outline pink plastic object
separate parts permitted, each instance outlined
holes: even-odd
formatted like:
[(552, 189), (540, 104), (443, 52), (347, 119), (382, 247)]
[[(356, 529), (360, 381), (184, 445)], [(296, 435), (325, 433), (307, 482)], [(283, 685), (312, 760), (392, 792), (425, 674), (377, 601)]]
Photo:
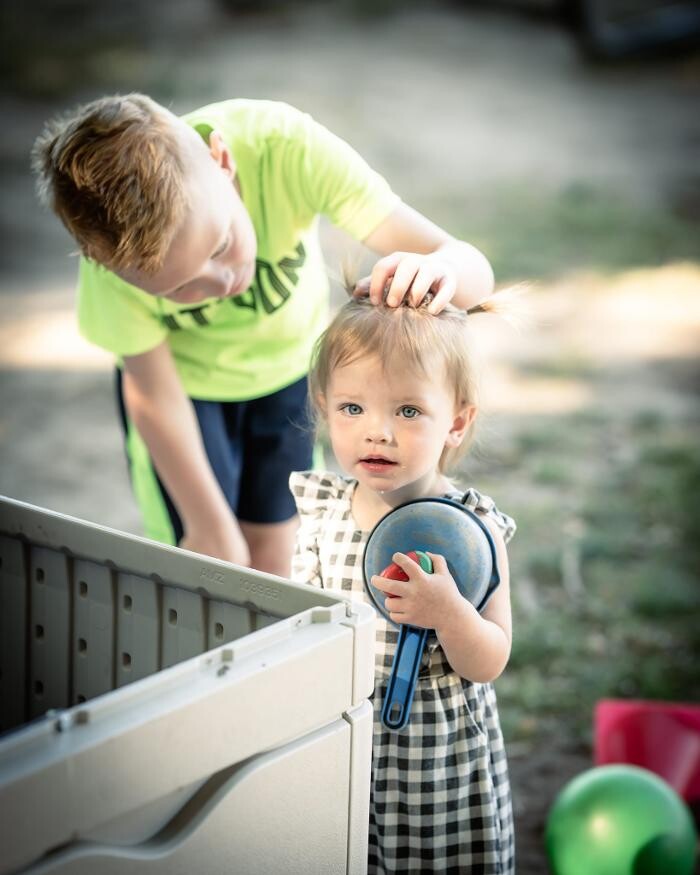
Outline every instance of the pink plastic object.
[(648, 769), (663, 778), (688, 802), (700, 800), (700, 706), (680, 703), (637, 700), (611, 700), (600, 700), (596, 705), (594, 719), (594, 757), (596, 765), (615, 763), (633, 764)]

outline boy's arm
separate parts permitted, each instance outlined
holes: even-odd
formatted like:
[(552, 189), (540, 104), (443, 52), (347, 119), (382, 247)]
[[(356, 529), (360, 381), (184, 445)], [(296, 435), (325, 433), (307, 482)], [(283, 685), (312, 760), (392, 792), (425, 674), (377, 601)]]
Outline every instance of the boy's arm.
[(157, 472), (174, 502), (183, 524), (184, 533), (180, 547), (243, 565), (249, 565), (248, 549), (237, 522), (230, 509), (208, 461), (193, 406), (183, 389), (169, 348), (165, 342), (146, 353), (125, 357), (123, 385), (124, 399), (129, 416), (147, 446)]
[(428, 309), (432, 312), (439, 312), (449, 302), (463, 309), (468, 309), (483, 301), (494, 291), (494, 277), (490, 264), (484, 255), (472, 245), (456, 239), (408, 205), (401, 203), (362, 241), (370, 248), (384, 257), (377, 262), (370, 276), (359, 282), (355, 291), (356, 295), (368, 295), (373, 303), (380, 304), (385, 287), (390, 284), (386, 302), (388, 306), (398, 306), (408, 293), (416, 306), (430, 289), (436, 294)]

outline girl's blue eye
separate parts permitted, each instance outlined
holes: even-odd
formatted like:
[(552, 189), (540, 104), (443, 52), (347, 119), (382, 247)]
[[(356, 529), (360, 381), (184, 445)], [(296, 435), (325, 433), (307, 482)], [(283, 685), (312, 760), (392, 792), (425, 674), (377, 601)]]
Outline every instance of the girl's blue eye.
[(411, 419), (415, 418), (420, 415), (420, 411), (416, 408), (412, 406), (406, 406), (402, 407), (400, 411), (402, 416), (407, 419)]
[(348, 403), (343, 405), (341, 409), (346, 413), (351, 416), (356, 416), (362, 414), (362, 408), (357, 404), (352, 403)]

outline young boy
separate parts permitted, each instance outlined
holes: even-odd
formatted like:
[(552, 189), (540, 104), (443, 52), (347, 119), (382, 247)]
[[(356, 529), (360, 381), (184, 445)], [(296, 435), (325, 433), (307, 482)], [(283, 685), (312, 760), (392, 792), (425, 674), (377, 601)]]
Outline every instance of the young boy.
[(79, 108), (70, 118), (48, 124), (34, 146), (34, 164), (42, 194), (81, 247), (77, 318), (84, 337), (118, 356), (117, 387), (133, 484), (148, 537), (287, 577), (298, 519), (287, 483), (290, 471), (310, 468), (313, 436), (306, 426), (306, 376), (312, 344), (325, 325), (328, 289), (317, 233), (318, 215), (324, 214), (382, 257), (356, 291), (378, 303), (390, 283), (389, 305), (396, 305), (408, 294), (417, 304), (430, 289), (436, 294), (430, 309), (439, 310), (450, 300), (466, 308), (486, 298), (493, 289), (493, 274), (485, 257), (473, 247), (455, 239), (402, 202), (354, 150), (308, 116), (283, 103), (236, 99), (208, 106), (180, 118), (142, 94), (103, 98)]

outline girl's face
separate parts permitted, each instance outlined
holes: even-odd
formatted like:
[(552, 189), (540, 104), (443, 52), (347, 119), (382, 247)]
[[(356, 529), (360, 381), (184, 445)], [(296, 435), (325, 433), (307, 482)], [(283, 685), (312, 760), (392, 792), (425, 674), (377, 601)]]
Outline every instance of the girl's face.
[(441, 368), (433, 377), (427, 378), (400, 366), (385, 369), (377, 356), (364, 357), (338, 368), (332, 373), (323, 402), (333, 449), (339, 463), (345, 472), (357, 479), (361, 487), (390, 499), (393, 492), (403, 501), (429, 494), (442, 478), (438, 466), (443, 450), (460, 445), (476, 413), (474, 405), (458, 406), (452, 388), (447, 386)]

